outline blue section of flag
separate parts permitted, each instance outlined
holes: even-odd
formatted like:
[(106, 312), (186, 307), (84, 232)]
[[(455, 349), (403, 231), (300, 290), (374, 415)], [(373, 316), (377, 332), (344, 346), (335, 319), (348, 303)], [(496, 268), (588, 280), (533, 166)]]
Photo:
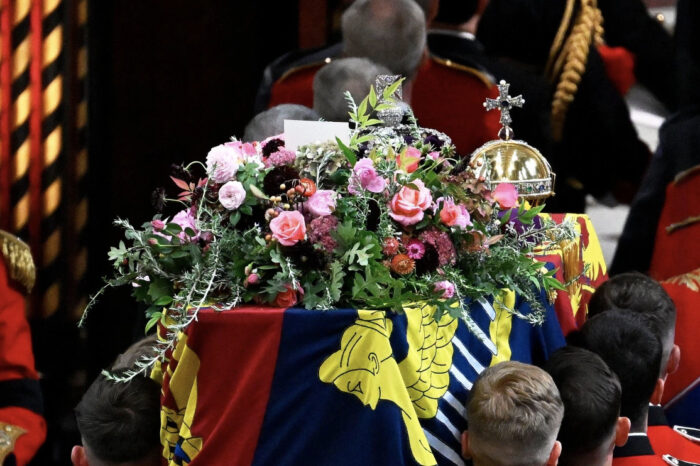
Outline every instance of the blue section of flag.
[(695, 386), (689, 390), (678, 400), (674, 402), (665, 412), (670, 425), (679, 425), (689, 427), (700, 428), (700, 382), (697, 382)]
[[(319, 369), (328, 356), (338, 350), (341, 337), (346, 328), (353, 324), (358, 315), (356, 310), (334, 310), (325, 312), (290, 309), (285, 314), (274, 378), (253, 464), (258, 465), (365, 465), (414, 464), (399, 410), (391, 402), (380, 400), (374, 411), (363, 404), (357, 397), (340, 391), (334, 385), (319, 381)], [(394, 316), (394, 320), (400, 319), (404, 316)]]

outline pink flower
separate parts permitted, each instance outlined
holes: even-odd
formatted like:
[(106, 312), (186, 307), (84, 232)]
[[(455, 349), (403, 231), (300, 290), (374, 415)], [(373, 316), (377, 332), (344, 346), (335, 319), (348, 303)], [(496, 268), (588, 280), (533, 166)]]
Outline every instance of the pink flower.
[(151, 226), (152, 226), (154, 230), (159, 231), (165, 228), (165, 222), (164, 222), (161, 220), (152, 220), (151, 222)]
[(407, 186), (402, 187), (400, 191), (394, 195), (389, 205), (390, 210), (389, 215), (395, 220), (403, 226), (407, 226), (415, 224), (421, 221), (424, 216), (424, 212), (432, 203), (432, 196), (429, 189), (425, 187), (421, 180), (414, 180), (413, 183), (418, 189), (417, 190)]
[(442, 292), (441, 298), (448, 299), (453, 297), (455, 292), (455, 286), (452, 282), (445, 280), (434, 283), (434, 292), (438, 293)]
[(232, 141), (224, 144), (224, 146), (232, 150), (236, 161), (240, 164), (243, 163), (249, 163), (254, 162), (260, 164), (262, 158), (260, 152), (260, 147), (258, 143), (244, 143), (240, 141)]
[(396, 159), (398, 166), (399, 170), (402, 170), (408, 173), (414, 172), (418, 167), (419, 162), (421, 158), (421, 151), (414, 147), (407, 147), (401, 154), (397, 155)]
[(500, 183), (496, 188), (491, 194), (492, 198), (497, 202), (501, 208), (512, 208), (517, 206), (518, 191), (515, 186), (509, 183)]
[(436, 203), (439, 206), (442, 202), (442, 207), (440, 211), (440, 219), (442, 223), (448, 226), (457, 226), (463, 229), (472, 224), (470, 220), (470, 215), (464, 205), (456, 205), (452, 198), (439, 198)]
[(259, 281), (259, 277), (257, 273), (252, 273), (248, 275), (244, 281), (244, 286), (247, 287), (250, 285), (254, 285), (258, 283)]
[(310, 197), (308, 199), (304, 204), (313, 216), (317, 217), (330, 215), (335, 211), (337, 194), (334, 190), (318, 190)]
[(303, 299), (304, 294), (304, 290), (299, 286), (298, 290), (295, 290), (291, 285), (287, 284), (286, 286), (286, 290), (278, 293), (273, 303), (276, 306), (286, 308), (293, 306)]
[(436, 151), (434, 151), (429, 153), (428, 152), (428, 157), (429, 157), (434, 160), (437, 160), (440, 156), (440, 152)]
[(218, 198), (222, 206), (228, 210), (234, 210), (241, 206), (245, 200), (246, 196), (246, 192), (244, 186), (238, 181), (229, 181), (219, 188)]
[(353, 168), (353, 173), (349, 181), (348, 190), (350, 193), (355, 194), (359, 193), (359, 188), (367, 190), (374, 193), (379, 193), (385, 190), (386, 184), (386, 180), (377, 174), (371, 159), (367, 158), (363, 158), (357, 162)]
[(303, 215), (297, 211), (281, 211), (279, 215), (270, 222), (270, 227), (273, 237), (279, 241), (283, 246), (292, 246), (304, 239), (306, 232), (306, 227)]
[(338, 219), (333, 216), (325, 216), (314, 218), (309, 224), (309, 241), (313, 244), (320, 244), (327, 253), (331, 254), (337, 245), (336, 241), (333, 239), (332, 234), (338, 226)]
[(236, 148), (227, 144), (223, 144), (215, 147), (210, 150), (206, 158), (207, 168), (207, 172), (215, 183), (224, 183), (232, 179), (237, 172), (239, 167), (238, 152)]
[[(184, 230), (177, 235), (183, 242), (193, 242), (199, 240), (199, 233), (196, 227), (196, 220), (189, 209), (185, 209), (177, 213), (172, 220), (172, 223), (176, 223)], [(189, 236), (184, 232), (188, 227), (195, 232), (194, 236)]]
[(266, 159), (265, 164), (266, 167), (277, 166), (290, 165), (295, 161), (296, 157), (295, 152), (285, 148), (281, 147), (277, 151), (273, 153)]
[(416, 239), (411, 239), (406, 246), (406, 251), (408, 256), (412, 259), (418, 260), (422, 258), (425, 253), (425, 247), (422, 242)]

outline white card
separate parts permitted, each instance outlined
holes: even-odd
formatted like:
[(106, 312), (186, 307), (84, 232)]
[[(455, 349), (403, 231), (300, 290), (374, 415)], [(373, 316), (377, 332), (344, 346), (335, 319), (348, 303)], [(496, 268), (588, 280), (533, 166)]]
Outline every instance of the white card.
[(321, 143), (329, 141), (335, 141), (336, 136), (345, 144), (349, 144), (350, 133), (349, 124), (344, 122), (310, 121), (284, 120), (285, 147), (290, 150), (295, 150), (300, 146), (312, 143)]

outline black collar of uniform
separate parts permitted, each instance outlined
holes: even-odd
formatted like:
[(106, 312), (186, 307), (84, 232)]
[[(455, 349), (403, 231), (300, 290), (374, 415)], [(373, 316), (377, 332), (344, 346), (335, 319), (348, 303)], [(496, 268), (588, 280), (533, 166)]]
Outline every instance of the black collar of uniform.
[(427, 43), (428, 49), (431, 55), (443, 60), (448, 60), (461, 65), (473, 68), (483, 73), (490, 73), (485, 64), (488, 60), (485, 54), (483, 45), (471, 34), (458, 31), (439, 29), (430, 29), (427, 34)]
[(650, 404), (648, 411), (648, 426), (667, 426), (669, 425), (663, 409), (660, 405), (654, 405)]
[(655, 454), (647, 435), (636, 435), (631, 434), (623, 447), (615, 447), (613, 454), (613, 457), (618, 458), (624, 457), (643, 456), (655, 455)]

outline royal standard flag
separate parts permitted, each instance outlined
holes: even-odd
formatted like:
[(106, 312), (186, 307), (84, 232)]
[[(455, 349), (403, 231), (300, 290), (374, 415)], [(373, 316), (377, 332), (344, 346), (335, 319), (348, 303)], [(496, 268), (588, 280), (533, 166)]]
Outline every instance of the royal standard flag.
[(248, 306), (228, 311), (199, 310), (198, 321), (181, 334), (168, 363), (154, 371), (154, 377), (162, 382), (161, 440), (164, 460), (170, 464), (311, 465), (464, 464), (459, 454), (461, 432), (466, 429), (465, 405), (472, 383), (485, 367), (507, 359), (539, 363), (565, 342), (552, 308), (548, 305), (544, 325), (533, 325), (512, 315), (512, 309), (527, 316), (533, 311), (512, 292), (504, 292), (497, 300), (472, 303), (470, 324), (446, 315), (436, 322), (432, 306), (409, 305), (401, 315), (370, 310), (338, 309), (325, 312)]

